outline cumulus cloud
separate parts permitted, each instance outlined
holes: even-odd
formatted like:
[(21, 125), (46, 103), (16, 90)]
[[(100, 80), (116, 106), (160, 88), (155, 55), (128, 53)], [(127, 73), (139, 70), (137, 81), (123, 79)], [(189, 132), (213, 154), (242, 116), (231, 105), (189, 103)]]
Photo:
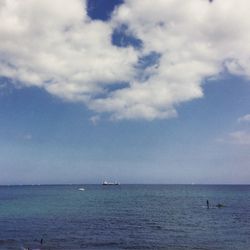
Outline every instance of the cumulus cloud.
[[(80, 101), (97, 113), (108, 113), (112, 119), (144, 119), (151, 120), (177, 116), (176, 108), (178, 104), (203, 96), (202, 85), (205, 79), (215, 76), (225, 69), (234, 74), (250, 77), (250, 17), (248, 13), (250, 6), (249, 0), (219, 0), (211, 2), (204, 0), (127, 0), (115, 10), (108, 22), (92, 20), (88, 17), (86, 10), (86, 1), (78, 0), (53, 0), (1, 0), (0, 5), (0, 75), (13, 79), (13, 82), (22, 86), (37, 86), (45, 89), (50, 93), (69, 101)], [(112, 35), (115, 30), (125, 29), (126, 34), (140, 41), (140, 46), (133, 46), (133, 43), (125, 46), (117, 46), (112, 43)], [(155, 59), (152, 55), (157, 55)]]
[(45, 0), (26, 0), (22, 1), (14, 0), (2, 0), (0, 7), (0, 75), (13, 79), (20, 84), (26, 86), (37, 86), (45, 89), (51, 93), (71, 101), (82, 101), (86, 103), (104, 90), (105, 85), (116, 83), (121, 79), (128, 82), (133, 76), (133, 65), (137, 59), (136, 52), (130, 48), (118, 48), (112, 45), (111, 41), (112, 27), (107, 23), (99, 21), (91, 21), (87, 15), (86, 10), (86, 2), (79, 0), (68, 1), (66, 0), (57, 0), (53, 1)]
[(238, 122), (250, 122), (250, 114), (247, 114), (243, 116), (238, 119)]

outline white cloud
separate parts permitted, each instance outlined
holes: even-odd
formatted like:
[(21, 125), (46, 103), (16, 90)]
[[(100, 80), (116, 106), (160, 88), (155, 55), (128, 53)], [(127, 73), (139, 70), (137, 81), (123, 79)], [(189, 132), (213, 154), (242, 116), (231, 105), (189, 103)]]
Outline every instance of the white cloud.
[(110, 37), (112, 33), (112, 27), (107, 23), (99, 21), (91, 21), (87, 16), (86, 11), (86, 7), (81, 0), (75, 0), (71, 1), (63, 0), (57, 0), (53, 1), (45, 0), (2, 0), (0, 7), (0, 75), (8, 77), (20, 81), (23, 86), (36, 86), (41, 87), (53, 94), (72, 101), (83, 101), (87, 103), (94, 96), (103, 91), (104, 84), (110, 84), (115, 83), (119, 80), (128, 81), (133, 77), (133, 65), (137, 59), (136, 52), (130, 48), (118, 48), (112, 45)]
[(100, 118), (97, 114), (97, 116), (93, 116), (89, 119), (90, 121), (93, 125), (97, 125), (100, 120)]
[(238, 130), (240, 131), (236, 131), (229, 134), (230, 142), (235, 144), (246, 145), (250, 145), (250, 132), (248, 131)]
[(250, 122), (250, 114), (247, 114), (243, 116), (238, 119), (238, 122)]
[[(70, 101), (80, 101), (85, 103), (89, 108), (98, 113), (109, 112), (112, 119), (161, 119), (176, 116), (176, 105), (203, 96), (202, 85), (204, 79), (215, 76), (226, 68), (231, 73), (250, 77), (250, 36), (249, 32), (250, 22), (249, 10), (250, 4), (249, 0), (219, 0), (211, 2), (204, 0), (127, 0), (115, 12), (109, 22), (92, 21), (86, 14), (86, 3), (81, 0), (21, 0), (1, 0), (0, 5), (0, 75), (13, 79), (23, 86), (37, 86), (45, 89), (52, 94)], [(129, 32), (141, 40), (143, 47), (139, 50), (131, 47), (123, 48), (114, 46), (111, 39), (112, 31), (122, 25), (126, 25)], [(139, 69), (137, 65), (140, 59), (153, 52), (159, 54), (159, 60), (145, 69)], [(121, 82), (129, 82), (128, 86), (119, 89)], [(107, 86), (115, 84), (119, 85), (112, 90)]]

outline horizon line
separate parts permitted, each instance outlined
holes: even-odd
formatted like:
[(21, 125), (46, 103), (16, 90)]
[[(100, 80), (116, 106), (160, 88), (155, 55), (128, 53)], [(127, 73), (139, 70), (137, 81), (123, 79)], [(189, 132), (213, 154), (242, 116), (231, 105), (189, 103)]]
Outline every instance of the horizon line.
[[(250, 185), (250, 183), (119, 183), (119, 185), (185, 185), (196, 186), (200, 186), (211, 185), (209, 186), (216, 185), (240, 185), (245, 186)], [(102, 187), (102, 183), (45, 183), (43, 184), (0, 184), (0, 187), (9, 186), (68, 186), (85, 185), (101, 185)]]

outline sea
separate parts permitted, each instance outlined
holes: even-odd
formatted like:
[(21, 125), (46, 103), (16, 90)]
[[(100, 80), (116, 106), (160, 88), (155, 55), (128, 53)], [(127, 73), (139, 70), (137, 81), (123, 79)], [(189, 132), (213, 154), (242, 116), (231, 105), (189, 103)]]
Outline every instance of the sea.
[[(115, 186), (87, 185), (53, 185), (11, 186), (0, 186), (0, 249), (46, 249), (50, 250), (107, 249), (158, 249), (181, 250), (188, 249), (203, 250), (207, 249), (244, 250), (250, 249), (250, 185), (119, 185)], [(217, 205), (222, 203), (223, 207), (218, 209)], [(205, 203), (209, 201), (209, 210)]]

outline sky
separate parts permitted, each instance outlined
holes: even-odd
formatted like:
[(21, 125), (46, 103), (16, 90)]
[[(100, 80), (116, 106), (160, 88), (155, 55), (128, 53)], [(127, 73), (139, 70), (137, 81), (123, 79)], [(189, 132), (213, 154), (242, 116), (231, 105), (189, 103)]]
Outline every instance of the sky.
[(250, 4), (248, 0), (215, 0), (211, 2), (206, 0), (108, 0), (56, 0), (52, 2), (48, 0), (2, 0), (0, 6), (0, 185), (15, 184), (51, 184), (100, 183), (104, 180), (125, 183), (180, 184), (250, 184), (250, 18), (248, 11)]

